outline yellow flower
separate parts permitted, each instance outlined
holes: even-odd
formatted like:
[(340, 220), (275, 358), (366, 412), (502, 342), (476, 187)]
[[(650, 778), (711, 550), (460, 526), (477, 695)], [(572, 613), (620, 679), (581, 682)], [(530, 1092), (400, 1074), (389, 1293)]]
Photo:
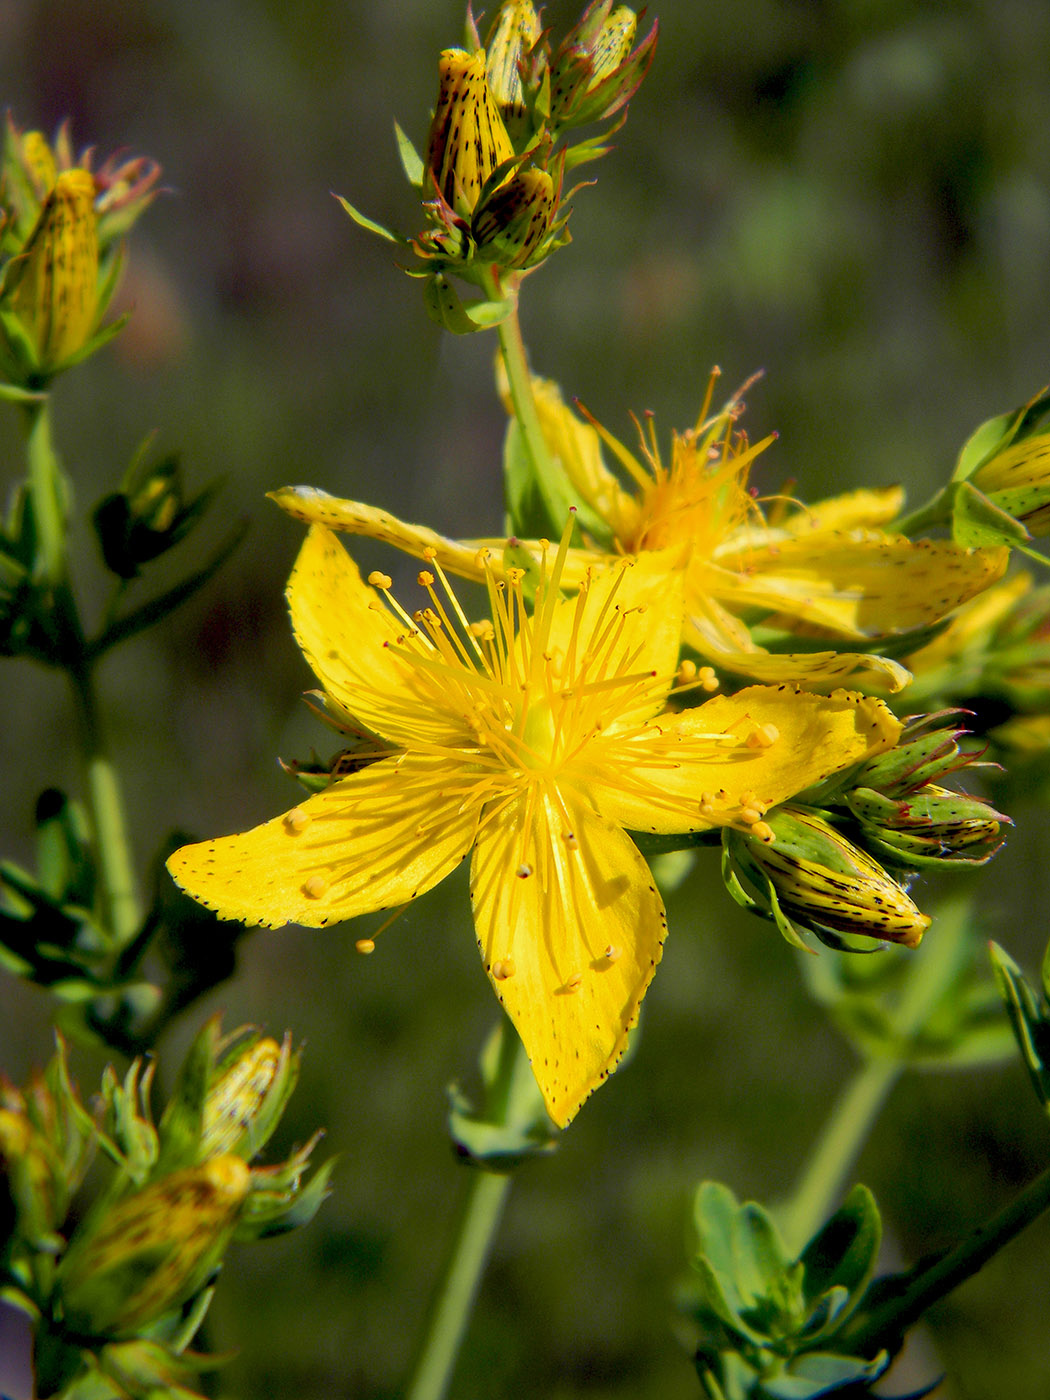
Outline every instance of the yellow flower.
[(253, 831), (181, 848), (168, 863), (179, 885), (222, 917), (274, 927), (290, 921), (317, 927), (410, 902), (448, 874), (474, 849), (469, 883), (477, 938), (488, 977), (523, 1040), (552, 1119), (563, 1126), (618, 1062), (661, 953), (665, 930), (664, 907), (647, 865), (626, 831), (687, 832), (727, 825), (750, 831), (769, 807), (833, 772), (893, 745), (900, 726), (880, 702), (842, 691), (828, 697), (758, 686), (677, 714), (664, 708), (676, 685), (681, 618), (680, 573), (661, 558), (630, 560), (580, 577), (575, 598), (560, 597), (569, 531), (552, 559), (543, 550), (534, 609), (528, 612), (518, 569), (497, 578), (488, 559), (478, 560), (488, 586), (492, 620), (470, 626), (434, 560), (419, 574), (425, 604), (410, 616), (389, 599), (389, 577), (373, 573), (366, 584), (332, 532), (315, 525), (303, 545), (287, 593), (297, 640), (324, 687), (328, 709), (339, 724), (376, 735), (375, 760)]
[[(670, 462), (663, 462), (651, 427), (644, 438), (642, 461), (606, 432), (570, 411), (553, 382), (533, 379), (534, 396), (546, 444), (582, 508), (612, 539), (603, 552), (594, 548), (569, 551), (563, 583), (573, 588), (598, 559), (687, 548), (683, 642), (718, 667), (768, 682), (795, 680), (824, 689), (852, 676), (899, 691), (908, 681), (908, 672), (894, 660), (836, 649), (774, 655), (754, 642), (745, 619), (763, 615), (781, 629), (848, 643), (901, 632), (937, 621), (1003, 575), (1009, 554), (1005, 548), (967, 550), (949, 541), (912, 541), (883, 529), (900, 511), (900, 489), (859, 490), (806, 507), (778, 499), (767, 517), (748, 486), (751, 462), (773, 439), (752, 445), (734, 427), (741, 408), (737, 397), (721, 412), (708, 416), (711, 388), (697, 427), (673, 438)], [(274, 499), (297, 518), (388, 540), (413, 554), (432, 547), (452, 571), (477, 578), (476, 550), (495, 541), (451, 542), (369, 507), (299, 486), (275, 492)], [(602, 459), (603, 441), (616, 457), (634, 488), (628, 490)], [(537, 543), (522, 541), (521, 547), (535, 554)]]

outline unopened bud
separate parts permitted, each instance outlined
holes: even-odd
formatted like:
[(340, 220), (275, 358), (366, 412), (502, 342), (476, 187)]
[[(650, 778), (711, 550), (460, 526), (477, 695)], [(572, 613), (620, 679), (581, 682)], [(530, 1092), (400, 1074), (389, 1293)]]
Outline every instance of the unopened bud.
[(203, 1105), (202, 1132), (199, 1151), (202, 1161), (224, 1153), (237, 1152), (247, 1138), (253, 1150), (258, 1150), (253, 1128), (281, 1067), (288, 1056), (288, 1042), (283, 1049), (273, 1038), (263, 1037), (250, 1045), (221, 1067), (218, 1077), (210, 1086)]
[(480, 49), (471, 55), (461, 49), (448, 49), (441, 53), (439, 94), (429, 134), (426, 167), (446, 203), (462, 217), (469, 218), (477, 204), (487, 180), (498, 167), (513, 157), (514, 151), (498, 107), (487, 80), (485, 51)]
[(23, 252), (7, 265), (0, 306), (17, 317), (39, 372), (48, 373), (84, 346), (97, 320), (99, 258), (94, 178), (87, 170), (75, 169), (61, 173), (46, 199)]
[(930, 922), (901, 886), (879, 864), (820, 815), (806, 809), (783, 807), (767, 817), (776, 839), (771, 843), (737, 832), (727, 833), (729, 854), (761, 895), (767, 896), (771, 886), (778, 912), (801, 927), (886, 940), (917, 946)]
[(475, 213), (472, 230), (477, 246), (476, 258), (511, 268), (521, 268), (527, 266), (541, 245), (550, 228), (555, 203), (553, 179), (546, 171), (530, 168), (519, 171), (487, 197)]
[(194, 1295), (221, 1258), (249, 1190), (250, 1170), (239, 1157), (227, 1153), (200, 1166), (169, 1174), (119, 1202), (75, 1236), (57, 1271), (57, 1288), (67, 1329), (95, 1337), (137, 1334)]
[(524, 95), (519, 64), (540, 38), (540, 25), (532, 0), (503, 0), (486, 43), (486, 70), (489, 86), (506, 123), (517, 123), (525, 113)]

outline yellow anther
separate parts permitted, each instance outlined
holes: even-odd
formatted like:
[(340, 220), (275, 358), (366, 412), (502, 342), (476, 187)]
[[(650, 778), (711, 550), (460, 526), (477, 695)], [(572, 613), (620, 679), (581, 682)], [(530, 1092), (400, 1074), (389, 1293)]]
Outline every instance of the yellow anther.
[(417, 576), (417, 583), (422, 587), (429, 588), (434, 584), (435, 580), (434, 574), (427, 570), (421, 570)]
[(374, 570), (368, 576), (368, 583), (372, 586), (381, 589), (386, 590), (391, 588), (393, 580), (390, 576), (380, 571)]
[(687, 684), (693, 681), (697, 677), (698, 671), (696, 663), (689, 659), (683, 659), (679, 665), (676, 678), (679, 684)]
[(739, 803), (742, 808), (760, 808), (762, 805), (759, 800), (756, 793), (752, 790), (746, 790), (741, 792), (738, 799)]
[(565, 981), (565, 990), (569, 992), (573, 992), (577, 991), (582, 983), (583, 978), (581, 973), (575, 972)]
[(328, 888), (327, 881), (321, 876), (316, 874), (309, 877), (304, 883), (302, 887), (304, 894), (310, 898), (315, 899), (319, 898), (325, 893)]
[(709, 818), (714, 818), (717, 810), (717, 803), (715, 794), (708, 792), (701, 793), (700, 808), (701, 815)]
[(493, 624), (490, 619), (487, 619), (470, 624), (470, 631), (479, 641), (489, 641), (493, 639), (495, 635), (495, 629)]
[(486, 548), (479, 549), (474, 557), (474, 563), (477, 568), (484, 569), (486, 566), (490, 557), (490, 550)]
[(740, 820), (747, 825), (753, 826), (761, 821), (762, 815), (761, 811), (753, 807), (744, 807), (740, 813)]
[(771, 844), (775, 842), (775, 834), (771, 826), (767, 823), (763, 821), (758, 821), (751, 825), (751, 835), (757, 839), (767, 844)]
[(604, 956), (607, 961), (611, 963), (617, 961), (622, 955), (622, 949), (615, 945), (609, 944), (604, 951)]
[(517, 567), (512, 567), (507, 569), (506, 574), (507, 580), (514, 586), (520, 584), (526, 575), (524, 569)]
[(492, 972), (493, 977), (499, 980), (505, 980), (513, 976), (516, 970), (514, 960), (509, 957), (498, 961), (493, 965)]
[(357, 952), (363, 955), (371, 954), (375, 949), (375, 941), (369, 938), (363, 938), (356, 941), (355, 946)]
[(428, 562), (433, 562), (437, 556), (437, 550), (432, 546), (426, 546), (422, 551), (422, 557)]
[(712, 667), (705, 667), (700, 668), (697, 674), (697, 678), (702, 688), (708, 692), (712, 692), (718, 689), (720, 684), (719, 680), (715, 671)]
[(310, 823), (311, 819), (310, 815), (301, 808), (297, 807), (288, 812), (283, 819), (290, 832), (298, 834), (305, 830)]
[(763, 749), (772, 746), (779, 737), (779, 732), (774, 724), (758, 725), (748, 736), (745, 742), (750, 749)]
[(579, 842), (574, 832), (565, 832), (563, 838), (567, 849), (576, 851), (579, 847)]
[(521, 863), (515, 872), (518, 878), (525, 879), (531, 876), (533, 872), (532, 866), (526, 863)]

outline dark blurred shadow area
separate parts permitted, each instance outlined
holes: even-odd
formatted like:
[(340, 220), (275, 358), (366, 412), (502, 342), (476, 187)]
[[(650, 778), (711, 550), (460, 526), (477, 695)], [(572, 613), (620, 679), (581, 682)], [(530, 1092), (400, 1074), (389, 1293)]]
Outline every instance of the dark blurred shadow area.
[[(168, 189), (134, 232), (121, 300), (133, 318), (111, 348), (56, 387), (56, 434), (83, 520), (149, 434), (180, 458), (189, 487), (225, 482), (201, 551), (243, 515), (251, 532), (218, 577), (166, 624), (113, 655), (99, 677), (142, 870), (172, 827), (206, 835), (242, 829), (291, 805), (296, 791), (276, 763), (329, 743), (299, 697), (314, 683), (291, 636), (282, 592), (302, 533), (264, 494), (297, 481), (374, 503), (453, 535), (500, 532), (502, 414), (492, 386), (493, 340), (442, 336), (386, 245), (349, 223), (331, 190), (382, 222), (412, 232), (419, 217), (397, 161), (393, 120), (424, 145), (440, 48), (461, 41), (463, 12), (454, 0), (378, 4), (264, 0), (0, 0), (0, 101), (23, 127), (72, 122), (75, 143), (153, 155)], [(743, 0), (735, 6), (665, 0), (656, 63), (609, 155), (574, 201), (573, 242), (525, 286), (523, 317), (533, 363), (627, 441), (630, 411), (654, 410), (659, 433), (693, 425), (713, 363), (729, 388), (764, 370), (748, 398), (750, 435), (781, 434), (760, 462), (759, 487), (806, 497), (901, 480), (916, 505), (945, 477), (974, 425), (1025, 400), (1050, 378), (1050, 7), (1023, 0)], [(558, 1400), (688, 1400), (698, 1385), (674, 1332), (671, 1287), (685, 1267), (690, 1194), (704, 1176), (770, 1202), (787, 1191), (854, 1059), (806, 995), (789, 949), (725, 898), (712, 862), (668, 901), (671, 933), (632, 1064), (589, 1101), (553, 1159), (530, 1167), (516, 1186), (454, 1390), (457, 1400), (526, 1395)], [(202, 1345), (242, 1353), (215, 1381), (216, 1396), (392, 1397), (402, 1384), (466, 1181), (445, 1136), (446, 1084), (471, 1076), (496, 1009), (478, 961), (464, 880), (454, 877), (398, 921), (367, 960), (352, 950), (381, 920), (326, 932), (257, 932), (244, 941), (239, 977), (195, 1009), (162, 1045), (158, 1085), (169, 1087), (182, 1049), (209, 1010), (305, 1041), (303, 1078), (273, 1152), (324, 1126), (339, 1160), (334, 1196), (308, 1230), (229, 1257)], [(1019, 1067), (905, 1079), (860, 1161), (903, 1259), (914, 1259), (976, 1224), (1046, 1165), (1045, 1129)], [(913, 1385), (947, 1370), (946, 1400), (1043, 1400), (1050, 1391), (1045, 1226), (1038, 1224), (933, 1316), (933, 1361)], [(0, 853), (30, 862), (34, 799), (46, 785), (81, 790), (60, 677), (5, 662), (0, 760), (6, 783)], [(1032, 804), (984, 881), (987, 930), (1034, 970), (1047, 935), (1050, 871), (1040, 811)], [(0, 1068), (16, 1081), (50, 1053), (47, 997), (0, 976)], [(97, 614), (108, 601), (94, 539), (80, 528), (72, 563)], [(5, 492), (23, 469), (17, 416), (0, 404), (0, 478)], [(354, 543), (355, 558), (396, 571), (388, 552)], [(78, 1059), (81, 1085), (97, 1084), (99, 1059)], [(576, 9), (559, 0), (545, 15), (561, 25)], [(158, 577), (181, 573), (177, 550)], [(19, 1400), (25, 1380), (0, 1381)]]

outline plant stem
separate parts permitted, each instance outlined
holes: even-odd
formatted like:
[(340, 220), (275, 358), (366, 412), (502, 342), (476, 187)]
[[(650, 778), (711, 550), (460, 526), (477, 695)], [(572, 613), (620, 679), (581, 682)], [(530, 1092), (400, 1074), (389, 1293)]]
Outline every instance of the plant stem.
[[(509, 293), (512, 303), (512, 311), (497, 327), (503, 364), (507, 375), (514, 414), (521, 431), (526, 449), (531, 459), (534, 476), (540, 487), (548, 479), (550, 472), (549, 455), (535, 403), (525, 347), (520, 326), (516, 288)], [(497, 295), (495, 286), (490, 289), (490, 295)], [(509, 295), (505, 289), (502, 295)]]
[(915, 1275), (898, 1296), (889, 1299), (867, 1317), (859, 1316), (852, 1329), (848, 1326), (839, 1340), (848, 1344), (850, 1354), (865, 1355), (872, 1349), (892, 1342), (933, 1304), (974, 1274), (1017, 1234), (1050, 1208), (1050, 1170), (1032, 1183), (1014, 1200), (942, 1258)]
[(837, 1101), (818, 1144), (809, 1159), (790, 1202), (776, 1213), (789, 1248), (800, 1252), (824, 1221), (832, 1204), (840, 1195), (847, 1176), (887, 1098), (904, 1068), (900, 1061), (888, 1059), (869, 1060), (860, 1067)]
[(27, 408), (27, 450), (29, 491), (37, 540), (37, 581), (55, 587), (63, 580), (66, 570), (65, 527), (60, 469), (52, 446), (49, 401), (46, 397)]
[(912, 1040), (942, 998), (949, 994), (970, 934), (970, 897), (962, 891), (946, 901), (937, 915), (937, 933), (914, 954), (908, 976), (893, 1015), (893, 1029), (897, 1053), (866, 1059), (836, 1102), (817, 1148), (812, 1154), (792, 1197), (777, 1213), (790, 1247), (801, 1250), (832, 1210), (850, 1170), (897, 1079), (908, 1066)]
[[(447, 1393), (481, 1279), (502, 1214), (511, 1181), (510, 1173), (474, 1169), (465, 1205), (428, 1326), (427, 1333), (406, 1394), (406, 1400), (441, 1400)], [(498, 1095), (492, 1118), (504, 1124), (513, 1118), (523, 1095), (536, 1092), (527, 1058), (516, 1032), (506, 1023), (501, 1046)]]
[(118, 775), (108, 755), (98, 715), (91, 667), (86, 663), (69, 669), (81, 730), (95, 843), (102, 883), (107, 926), (117, 947), (123, 947), (135, 935), (140, 919), (137, 887), (129, 844)]

